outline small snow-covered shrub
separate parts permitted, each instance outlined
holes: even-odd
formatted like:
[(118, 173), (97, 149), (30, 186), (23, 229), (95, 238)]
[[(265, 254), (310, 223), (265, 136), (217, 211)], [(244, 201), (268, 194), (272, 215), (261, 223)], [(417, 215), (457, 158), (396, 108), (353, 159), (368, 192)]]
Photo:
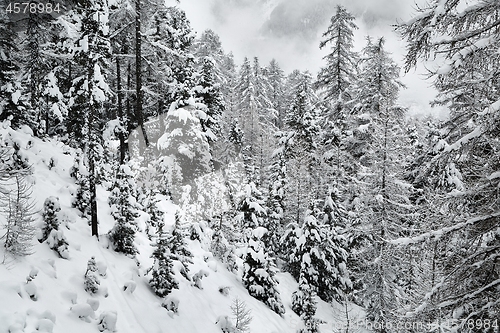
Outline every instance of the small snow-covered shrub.
[(40, 319), (38, 322), (36, 327), (37, 331), (41, 332), (45, 332), (52, 333), (53, 331), (54, 324), (51, 320), (47, 319)]
[(229, 316), (219, 316), (216, 321), (215, 324), (220, 328), (222, 332), (227, 333), (237, 333), (236, 328), (229, 318)]
[(57, 167), (58, 161), (57, 157), (51, 157), (49, 161), (48, 166), (49, 170), (52, 170), (56, 165)]
[(38, 273), (38, 269), (34, 267), (35, 268), (32, 268), (29, 274), (26, 278), (26, 282), (25, 289), (26, 292), (33, 301), (36, 301), (38, 298), (37, 287), (33, 280), (34, 280)]
[(208, 272), (204, 270), (200, 270), (198, 273), (194, 274), (192, 279), (195, 286), (200, 289), (203, 289), (201, 281), (203, 277), (205, 277), (209, 276), (209, 274)]
[(87, 304), (89, 304), (95, 312), (96, 311), (97, 311), (99, 307), (100, 303), (98, 299), (93, 298), (89, 298), (88, 300), (87, 298)]
[(47, 243), (51, 249), (53, 249), (61, 258), (65, 259), (69, 259), (69, 245), (67, 240), (65, 236), (62, 231), (63, 230), (52, 230), (47, 239)]
[(102, 332), (106, 330), (114, 332), (116, 329), (117, 317), (117, 313), (114, 311), (104, 311), (99, 317), (98, 324), (98, 328), (100, 332)]
[(136, 282), (132, 281), (127, 281), (124, 285), (123, 290), (126, 292), (131, 294), (135, 291), (136, 287)]
[(99, 275), (103, 277), (106, 277), (107, 273), (107, 266), (104, 262), (100, 261), (98, 263), (97, 261), (97, 266)]
[(71, 311), (81, 319), (85, 321), (90, 322), (90, 318), (95, 318), (95, 314), (94, 311), (90, 305), (86, 303), (82, 304), (77, 304), (70, 308)]
[(219, 291), (222, 295), (227, 296), (229, 295), (229, 292), (231, 288), (230, 286), (222, 286), (218, 289)]
[(88, 293), (92, 294), (96, 294), (98, 291), (100, 283), (99, 279), (97, 275), (98, 268), (95, 260), (95, 256), (90, 258), (87, 264), (87, 270), (85, 274), (84, 288)]
[(162, 306), (169, 311), (171, 311), (174, 313), (178, 313), (179, 301), (180, 300), (174, 297), (168, 297), (163, 301)]
[(49, 320), (53, 323), (55, 323), (56, 319), (56, 315), (52, 312), (50, 310), (46, 310), (40, 315), (40, 319), (45, 319)]

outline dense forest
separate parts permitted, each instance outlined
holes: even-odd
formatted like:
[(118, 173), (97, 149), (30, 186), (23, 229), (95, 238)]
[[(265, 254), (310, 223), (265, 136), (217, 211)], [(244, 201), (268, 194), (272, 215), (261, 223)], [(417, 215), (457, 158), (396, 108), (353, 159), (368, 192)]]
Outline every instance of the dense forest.
[[(133, 257), (137, 251), (133, 238), (138, 231), (136, 218), (148, 216), (146, 232), (154, 244), (151, 289), (162, 298), (178, 287), (172, 271), (174, 262), (181, 262), (187, 279), (192, 256), (185, 239), (199, 240), (232, 272), (238, 273), (248, 293), (282, 316), (285, 312), (274, 275), (279, 271), (289, 272), (299, 284), (292, 296), (292, 308), (305, 324), (301, 332), (318, 332), (319, 320), (315, 317), (317, 298), (327, 302), (354, 303), (365, 309), (367, 321), (379, 324), (377, 332), (397, 332), (384, 322), (431, 322), (442, 333), (444, 325), (452, 332), (499, 332), (500, 296), (500, 3), (495, 0), (462, 1), (450, 0), (429, 0), (425, 6), (416, 7), (414, 18), (395, 27), (408, 46), (402, 69), (386, 50), (384, 38), (367, 37), (363, 49), (354, 50), (355, 17), (339, 5), (317, 44), (328, 51), (318, 73), (297, 70), (286, 74), (275, 60), (263, 65), (253, 54), (237, 65), (232, 54), (224, 50), (218, 35), (209, 29), (196, 36), (183, 10), (156, 0), (77, 0), (56, 15), (39, 8), (19, 15), (3, 10), (0, 15), (0, 118), (3, 127), (24, 131), (39, 139), (57, 142), (77, 151), (71, 173), (77, 186), (72, 204), (89, 223), (89, 233), (100, 240), (107, 237), (114, 251)], [(10, 257), (30, 255), (30, 240), (39, 238), (65, 259), (68, 244), (54, 215), (59, 209), (57, 199), (49, 197), (44, 204), (42, 233), (35, 238), (33, 201), (30, 195), (31, 168), (16, 140), (4, 135), (1, 148), (2, 245)], [(427, 64), (429, 80), (439, 93), (431, 104), (445, 106), (450, 112), (446, 121), (408, 116), (406, 106), (398, 104), (398, 92), (405, 88), (399, 79), (402, 72)], [(102, 188), (110, 192), (108, 203), (116, 225), (106, 234), (99, 228), (97, 192)], [(157, 202), (165, 196), (179, 207), (174, 230), (166, 231)], [(85, 278), (89, 294), (95, 289), (95, 263), (91, 258)], [(425, 332), (421, 328), (409, 326), (406, 332)]]

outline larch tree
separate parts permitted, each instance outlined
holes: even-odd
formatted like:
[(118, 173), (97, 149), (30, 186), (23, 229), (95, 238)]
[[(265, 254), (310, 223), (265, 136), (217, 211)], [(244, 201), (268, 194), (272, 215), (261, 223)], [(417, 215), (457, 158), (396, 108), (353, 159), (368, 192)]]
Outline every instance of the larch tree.
[(353, 111), (358, 121), (353, 137), (361, 148), (355, 153), (359, 162), (358, 181), (365, 183), (358, 194), (364, 208), (358, 213), (362, 220), (361, 224), (366, 233), (368, 241), (364, 246), (361, 256), (366, 266), (362, 270), (364, 286), (361, 297), (367, 308), (367, 319), (373, 322), (386, 323), (396, 315), (397, 307), (403, 296), (397, 292), (398, 288), (397, 254), (387, 246), (386, 240), (400, 237), (412, 222), (413, 209), (406, 190), (410, 187), (402, 181), (403, 163), (401, 163), (402, 147), (405, 143), (405, 136), (402, 127), (405, 110), (396, 104), (399, 89), (404, 86), (399, 81), (399, 68), (384, 49), (384, 38), (374, 41), (368, 38), (366, 47), (364, 48), (356, 94), (358, 102)]
[(330, 52), (324, 58), (327, 63), (326, 67), (321, 68), (316, 81), (316, 86), (321, 92), (321, 97), (335, 107), (334, 111), (338, 112), (342, 112), (343, 103), (349, 102), (352, 97), (352, 86), (355, 81), (357, 63), (359, 56), (353, 51), (354, 37), (354, 30), (358, 29), (357, 25), (354, 23), (355, 17), (339, 4), (336, 9), (336, 13), (331, 18), (330, 25), (327, 30), (322, 36), (324, 37), (320, 44), (321, 49), (330, 45)]
[(432, 59), (436, 55), (442, 56), (442, 64), (428, 73), (435, 79), (435, 86), (439, 92), (436, 103), (449, 105), (451, 119), (445, 124), (442, 138), (433, 149), (435, 155), (427, 166), (421, 170), (421, 175), (436, 175), (447, 197), (446, 205), (449, 218), (444, 219), (445, 225), (428, 232), (428, 237), (412, 237), (401, 243), (419, 243), (425, 240), (435, 240), (435, 244), (441, 247), (433, 235), (444, 235), (450, 245), (436, 261), (442, 270), (440, 274), (414, 314), (426, 312), (432, 320), (459, 319), (452, 322), (451, 328), (471, 332), (475, 331), (475, 327), (460, 326), (460, 320), (478, 320), (491, 322), (497, 318), (500, 307), (498, 293), (500, 282), (500, 273), (498, 269), (499, 232), (500, 228), (499, 220), (500, 210), (498, 197), (499, 173), (499, 146), (498, 142), (499, 126), (500, 95), (498, 90), (500, 7), (498, 1), (480, 1), (472, 3), (457, 1), (432, 1), (416, 9), (418, 15), (410, 21), (400, 24), (399, 30), (408, 44), (406, 59), (406, 70), (410, 70), (420, 61)]

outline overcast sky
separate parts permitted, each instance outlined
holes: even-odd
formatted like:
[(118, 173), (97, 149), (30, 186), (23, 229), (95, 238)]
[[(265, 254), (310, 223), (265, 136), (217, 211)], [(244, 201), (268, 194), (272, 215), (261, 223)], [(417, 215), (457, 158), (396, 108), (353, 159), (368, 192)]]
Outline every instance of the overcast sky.
[[(365, 44), (365, 36), (369, 35), (375, 38), (385, 36), (387, 50), (392, 53), (394, 60), (402, 66), (405, 45), (393, 31), (392, 25), (399, 21), (409, 19), (413, 12), (414, 1), (410, 0), (181, 0), (180, 7), (185, 10), (192, 27), (199, 34), (209, 27), (220, 36), (225, 52), (233, 51), (237, 64), (240, 64), (245, 56), (251, 58), (258, 55), (262, 65), (266, 65), (273, 57), (288, 74), (294, 69), (309, 70), (315, 75), (319, 68), (325, 64), (322, 58), (328, 50), (319, 50), (321, 35), (328, 27), (330, 18), (335, 12), (336, 5), (341, 4), (356, 17), (356, 23), (360, 28), (355, 34), (356, 43), (355, 49), (359, 51)], [(423, 80), (421, 75), (413, 71), (402, 77), (402, 81), (409, 88), (400, 93), (400, 103), (410, 108), (412, 113), (437, 113), (428, 106), (428, 102), (436, 94), (430, 86), (431, 82)]]

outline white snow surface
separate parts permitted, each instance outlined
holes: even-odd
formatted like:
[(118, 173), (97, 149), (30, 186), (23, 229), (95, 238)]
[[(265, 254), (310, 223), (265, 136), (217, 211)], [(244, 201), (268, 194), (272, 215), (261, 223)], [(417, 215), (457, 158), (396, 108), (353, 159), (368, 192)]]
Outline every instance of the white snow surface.
[[(194, 255), (193, 264), (189, 266), (191, 275), (201, 271), (211, 271), (203, 279), (203, 290), (195, 287), (178, 273), (179, 289), (172, 292), (168, 297), (178, 299), (178, 312), (167, 311), (162, 305), (163, 300), (155, 295), (149, 287), (146, 272), (153, 262), (150, 256), (152, 252), (151, 242), (143, 231), (137, 233), (135, 243), (140, 252), (134, 259), (115, 252), (109, 248), (106, 235), (114, 224), (107, 201), (109, 194), (102, 186), (97, 188), (100, 241), (92, 236), (87, 221), (80, 218), (76, 210), (71, 207), (72, 195), (77, 190), (74, 181), (69, 175), (75, 152), (61, 143), (50, 140), (42, 141), (33, 137), (29, 134), (3, 127), (0, 131), (0, 136), (4, 137), (9, 133), (24, 147), (29, 147), (23, 151), (33, 166), (33, 193), (37, 209), (42, 210), (45, 199), (50, 196), (58, 197), (67, 222), (63, 230), (69, 244), (69, 259), (62, 259), (45, 243), (33, 242), (33, 255), (15, 259), (5, 254), (2, 245), (0, 254), (5, 260), (0, 266), (0, 333), (16, 332), (91, 333), (98, 333), (100, 329), (122, 333), (221, 333), (216, 321), (223, 316), (228, 316), (232, 321), (231, 302), (237, 297), (244, 301), (252, 312), (251, 332), (268, 333), (294, 333), (303, 326), (300, 319), (291, 309), (291, 295), (297, 288), (297, 284), (288, 273), (279, 273), (275, 276), (279, 282), (278, 288), (286, 310), (282, 318), (268, 308), (265, 304), (251, 297), (241, 282), (241, 277), (228, 271), (222, 263), (213, 260), (205, 262), (204, 257), (212, 257), (198, 241), (188, 241), (189, 248)], [(320, 333), (332, 332), (332, 327), (342, 316), (343, 308), (337, 304), (330, 305), (319, 300), (317, 317), (326, 323), (320, 325)], [(91, 295), (84, 291), (84, 277), (88, 260), (94, 255), (100, 269), (99, 294)], [(174, 223), (174, 213), (179, 208), (165, 199), (158, 205), (166, 211), (165, 219), (166, 225), (171, 227)], [(53, 157), (59, 161), (50, 171), (44, 162)], [(222, 287), (228, 287), (229, 295), (224, 295), (218, 290)], [(36, 275), (29, 286), (26, 282), (29, 274)], [(214, 261), (219, 265), (216, 272), (208, 264)], [(30, 298), (27, 291), (36, 293), (36, 301)], [(37, 214), (37, 226), (41, 226), (41, 214)], [(363, 314), (357, 307), (356, 313)], [(34, 143), (28, 146), (28, 140)]]

